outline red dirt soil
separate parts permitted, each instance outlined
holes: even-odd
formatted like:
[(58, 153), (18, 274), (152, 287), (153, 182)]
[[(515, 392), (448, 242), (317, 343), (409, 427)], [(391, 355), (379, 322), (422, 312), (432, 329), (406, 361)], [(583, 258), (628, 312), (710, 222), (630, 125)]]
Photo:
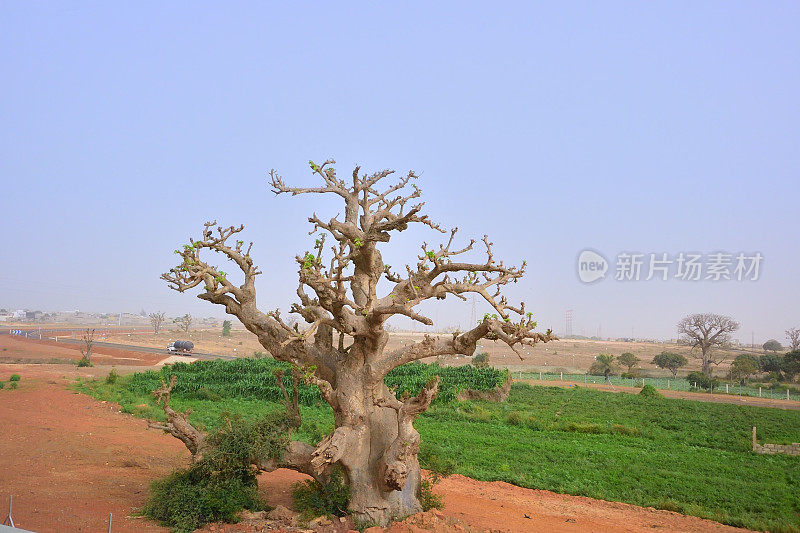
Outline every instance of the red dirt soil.
[[(52, 362), (53, 360), (76, 361), (82, 357), (80, 344), (59, 343), (54, 341), (27, 339), (9, 335), (0, 335), (0, 362), (35, 362), (39, 363)], [(148, 366), (154, 365), (168, 356), (165, 355), (97, 346), (92, 349), (92, 363), (100, 365), (125, 365)]]
[[(158, 431), (148, 429), (145, 421), (120, 413), (118, 406), (98, 401), (65, 389), (76, 370), (67, 372), (63, 365), (0, 365), (2, 373), (15, 372), (23, 376), (18, 390), (0, 390), (0, 512), (4, 513), (9, 494), (15, 495), (14, 518), (19, 527), (41, 532), (82, 531), (105, 531), (109, 511), (114, 515), (113, 532), (167, 531), (149, 521), (130, 516), (145, 502), (149, 482), (165, 475), (173, 468), (187, 464), (188, 453), (180, 442)], [(443, 514), (479, 531), (489, 530), (518, 532), (549, 531), (643, 532), (651, 530), (697, 532), (743, 531), (712, 522), (671, 512), (517, 487), (503, 482), (481, 482), (456, 475), (442, 481), (435, 490), (444, 496), (446, 504)], [(291, 505), (291, 485), (305, 476), (287, 470), (260, 475), (261, 491), (271, 505)], [(237, 525), (216, 525), (214, 530), (237, 531)], [(103, 375), (104, 369), (91, 374)]]

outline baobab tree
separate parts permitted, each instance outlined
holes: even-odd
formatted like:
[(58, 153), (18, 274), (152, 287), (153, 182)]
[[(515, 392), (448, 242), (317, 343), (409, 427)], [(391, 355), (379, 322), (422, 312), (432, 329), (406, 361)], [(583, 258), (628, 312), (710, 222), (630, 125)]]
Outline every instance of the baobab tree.
[(685, 317), (678, 323), (677, 327), (682, 340), (692, 346), (695, 357), (701, 359), (702, 371), (706, 376), (711, 377), (712, 371), (711, 365), (718, 365), (726, 360), (726, 355), (719, 352), (717, 348), (725, 346), (730, 343), (732, 333), (739, 329), (739, 323), (730, 317), (709, 313), (701, 313)]
[[(357, 166), (348, 181), (338, 178), (330, 160), (319, 165), (309, 162), (314, 175), (322, 182), (316, 187), (290, 187), (276, 171), (270, 171), (270, 184), (275, 195), (323, 194), (337, 196), (344, 202), (344, 216), (324, 220), (315, 214), (308, 219), (317, 238), (312, 250), (296, 257), (299, 268), (298, 300), (289, 310), (308, 323), (308, 328), (292, 328), (278, 310), (264, 312), (256, 308), (255, 278), (261, 273), (250, 255), (251, 247), (238, 238), (243, 226), (221, 227), (215, 222), (206, 222), (201, 237), (176, 250), (181, 263), (161, 277), (180, 293), (199, 286), (199, 298), (222, 306), (238, 319), (275, 359), (291, 363), (309, 383), (316, 384), (334, 412), (335, 430), (315, 446), (293, 441), (278, 464), (256, 465), (266, 470), (280, 465), (321, 477), (335, 465), (340, 465), (350, 489), (349, 512), (360, 521), (379, 524), (420, 511), (419, 433), (413, 427), (415, 417), (426, 410), (438, 391), (438, 379), (427, 383), (416, 396), (398, 398), (384, 384), (384, 377), (395, 367), (427, 357), (461, 354), (471, 356), (481, 338), (504, 342), (521, 357), (519, 346), (554, 340), (551, 331), (535, 332), (537, 325), (523, 303), (513, 306), (502, 293), (505, 286), (522, 278), (527, 263), (511, 267), (495, 259), (491, 241), (484, 235), (485, 259), (475, 264), (462, 259), (477, 245), (474, 239), (461, 248), (454, 247), (457, 228), (450, 231), (448, 240), (434, 249), (425, 244), (415, 262), (398, 271), (385, 264), (379, 248), (389, 243), (391, 237), (415, 223), (446, 234), (442, 228), (422, 213), (423, 203), (412, 203), (422, 195), (412, 171), (388, 186), (381, 187), (394, 172), (387, 169), (365, 176)], [(453, 295), (465, 301), (468, 293), (478, 294), (495, 310), (467, 331), (440, 336), (427, 335), (419, 342), (388, 351), (386, 320), (399, 314), (427, 326), (434, 322), (416, 308), (423, 302)], [(225, 273), (200, 256), (212, 251), (233, 262), (243, 274), (243, 283), (237, 286)], [(378, 284), (383, 276), (388, 289), (379, 295)], [(334, 244), (326, 249), (328, 237)]]
[(149, 314), (149, 318), (155, 335), (159, 333), (160, 329), (164, 322), (166, 316), (164, 312), (157, 312)]

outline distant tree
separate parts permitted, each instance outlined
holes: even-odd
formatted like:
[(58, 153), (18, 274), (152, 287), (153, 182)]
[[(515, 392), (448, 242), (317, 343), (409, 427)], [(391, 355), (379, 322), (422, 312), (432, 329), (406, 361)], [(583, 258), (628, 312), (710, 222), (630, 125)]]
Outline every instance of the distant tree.
[(151, 324), (153, 328), (154, 334), (158, 334), (166, 318), (165, 313), (161, 312), (150, 313), (149, 317)]
[(671, 371), (674, 379), (676, 378), (678, 369), (687, 365), (689, 361), (681, 354), (673, 353), (665, 351), (655, 356), (652, 363), (663, 369), (667, 369)]
[(189, 332), (193, 319), (191, 315), (187, 314), (183, 316), (175, 319), (173, 322), (178, 324), (179, 328), (183, 331), (187, 333)]
[(80, 350), (83, 358), (79, 361), (78, 366), (94, 366), (91, 362), (92, 351), (94, 339), (95, 329), (87, 328), (84, 333), (82, 339), (83, 345)]
[(589, 370), (590, 374), (595, 375), (603, 375), (606, 382), (610, 382), (610, 376), (614, 371), (614, 356), (609, 354), (599, 354), (595, 359)]
[(784, 355), (781, 369), (787, 381), (791, 382), (797, 374), (800, 374), (800, 350), (796, 350), (787, 353)]
[(751, 376), (757, 374), (759, 371), (758, 360), (753, 356), (746, 354), (741, 354), (735, 358), (731, 365), (730, 372), (731, 381), (736, 380), (743, 382)]
[(781, 367), (784, 359), (783, 356), (775, 354), (766, 354), (759, 357), (759, 366), (762, 371), (767, 372), (781, 372)]
[(474, 355), (472, 359), (472, 363), (474, 367), (480, 368), (484, 368), (489, 366), (489, 354), (485, 352), (481, 352)]
[(769, 339), (771, 340), (766, 341), (762, 346), (765, 351), (769, 351), (776, 352), (780, 351), (783, 348), (780, 342), (774, 339)]
[(640, 362), (640, 359), (633, 354), (634, 353), (626, 352), (620, 355), (617, 359), (619, 363), (627, 368), (627, 372), (631, 373), (633, 368)]
[(677, 327), (683, 341), (692, 346), (694, 356), (702, 361), (702, 371), (706, 376), (711, 377), (712, 371), (711, 365), (718, 365), (726, 361), (726, 356), (715, 349), (728, 345), (731, 339), (730, 334), (739, 329), (739, 323), (730, 317), (709, 313), (701, 313), (686, 316), (678, 323)]
[(794, 327), (786, 330), (786, 337), (789, 341), (789, 345), (790, 351), (795, 351), (800, 350), (800, 329)]
[(223, 321), (222, 330), (222, 335), (226, 337), (230, 337), (231, 335), (231, 330), (232, 322), (229, 320), (225, 320)]

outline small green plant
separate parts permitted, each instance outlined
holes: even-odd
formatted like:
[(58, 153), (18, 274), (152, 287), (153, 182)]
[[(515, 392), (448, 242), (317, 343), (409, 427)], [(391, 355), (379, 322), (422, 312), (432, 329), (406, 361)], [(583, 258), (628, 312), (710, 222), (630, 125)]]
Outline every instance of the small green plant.
[(482, 352), (474, 355), (472, 359), (472, 365), (478, 368), (485, 368), (489, 366), (489, 354), (486, 352)]
[(524, 422), (526, 427), (534, 431), (542, 431), (545, 429), (545, 425), (538, 419), (530, 415)]
[(662, 394), (658, 392), (658, 391), (654, 386), (650, 384), (644, 385), (639, 393), (640, 396), (648, 398), (658, 398), (662, 397)]
[(308, 480), (296, 483), (292, 491), (292, 498), (296, 509), (305, 517), (310, 518), (322, 515), (329, 516), (342, 516), (346, 515), (349, 498), (349, 487), (344, 483), (343, 476), (340, 468), (334, 468), (328, 481), (323, 483), (315, 480)]
[(423, 511), (427, 511), (431, 509), (438, 509), (440, 510), (444, 508), (444, 501), (442, 496), (433, 492), (434, 483), (428, 479), (423, 479), (420, 483), (419, 493), (418, 498), (422, 507)]
[(197, 399), (203, 400), (214, 401), (220, 401), (222, 398), (222, 396), (206, 387), (202, 387), (197, 391), (196, 395)]
[(0, 382), (0, 389), (3, 389), (5, 385), (5, 382), (1, 381)]
[(420, 452), (419, 456), (420, 464), (429, 471), (428, 477), (421, 481), (418, 495), (423, 511), (427, 511), (431, 509), (441, 509), (445, 506), (442, 496), (433, 492), (432, 488), (444, 478), (449, 476), (454, 473), (456, 466), (455, 462), (446, 456), (446, 452), (435, 445), (431, 445), (423, 448)]
[(112, 369), (106, 377), (105, 379), (105, 383), (111, 385), (115, 384), (117, 381), (119, 377), (119, 375), (113, 367)]
[(523, 425), (523, 418), (521, 413), (516, 411), (511, 411), (506, 416), (506, 422), (508, 425), (519, 426)]
[(10, 389), (15, 390), (13, 389), (17, 389), (18, 385), (18, 382), (14, 381), (13, 381), (11, 382), (10, 383)]
[(21, 378), (19, 374), (12, 374), (9, 379), (10, 382), (15, 382), (20, 381)]
[(632, 436), (639, 435), (640, 433), (638, 429), (627, 426), (620, 424), (613, 424), (613, 432), (616, 434)]
[(78, 361), (77, 366), (80, 367), (92, 367), (94, 366), (88, 358), (84, 356)]

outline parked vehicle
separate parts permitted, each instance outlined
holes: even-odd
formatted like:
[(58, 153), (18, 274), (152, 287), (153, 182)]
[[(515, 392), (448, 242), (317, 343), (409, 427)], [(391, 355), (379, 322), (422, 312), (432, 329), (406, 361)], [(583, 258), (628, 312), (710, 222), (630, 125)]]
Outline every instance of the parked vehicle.
[(193, 341), (185, 341), (177, 340), (168, 345), (167, 349), (170, 353), (181, 354), (186, 354), (191, 353), (194, 347)]

